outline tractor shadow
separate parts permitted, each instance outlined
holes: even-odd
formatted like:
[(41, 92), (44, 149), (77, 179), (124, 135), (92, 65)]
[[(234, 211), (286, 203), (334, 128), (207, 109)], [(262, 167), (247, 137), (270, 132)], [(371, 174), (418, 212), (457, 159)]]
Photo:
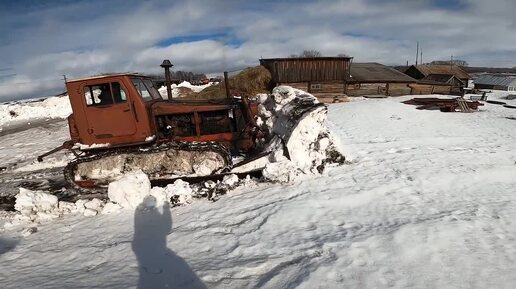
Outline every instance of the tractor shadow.
[(136, 256), (138, 262), (139, 272), (139, 278), (137, 288), (141, 289), (146, 288), (207, 288), (188, 265), (185, 260), (178, 256), (171, 250), (167, 248), (167, 235), (171, 232), (172, 222), (169, 202), (165, 203), (162, 208), (155, 207), (156, 199), (148, 195), (135, 211), (135, 228), (132, 248)]

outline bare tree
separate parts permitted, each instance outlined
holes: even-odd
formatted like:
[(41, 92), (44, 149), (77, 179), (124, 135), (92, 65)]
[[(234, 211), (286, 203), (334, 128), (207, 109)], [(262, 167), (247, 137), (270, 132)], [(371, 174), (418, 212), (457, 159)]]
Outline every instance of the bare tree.
[(469, 66), (469, 65), (465, 60), (461, 60), (457, 59), (452, 61), (450, 60), (439, 60), (433, 61), (429, 64), (436, 65), (448, 65), (453, 64), (459, 66)]
[(300, 55), (299, 57), (308, 58), (317, 57), (321, 57), (322, 55), (319, 51), (315, 50), (304, 50)]

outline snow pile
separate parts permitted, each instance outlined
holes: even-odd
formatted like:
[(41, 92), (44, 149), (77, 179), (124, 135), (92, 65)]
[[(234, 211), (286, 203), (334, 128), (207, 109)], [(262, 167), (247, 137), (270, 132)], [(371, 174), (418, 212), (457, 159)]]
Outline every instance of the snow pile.
[(271, 95), (260, 95), (258, 99), (259, 103), (257, 124), (269, 134), (270, 139), (265, 149), (271, 152), (268, 158), (269, 163), (265, 166), (264, 175), (267, 179), (274, 181), (288, 182), (300, 175), (321, 173), (327, 164), (338, 163), (343, 163), (345, 157), (339, 152), (335, 141), (326, 125), (327, 113), (327, 107), (319, 102), (314, 96), (301, 90), (286, 86), (279, 86), (274, 89)]
[[(165, 187), (152, 187), (148, 176), (140, 170), (136, 170), (125, 174), (119, 179), (109, 184), (108, 191), (108, 197), (111, 202), (106, 204), (109, 208), (110, 212), (117, 209), (112, 206), (115, 204), (120, 208), (136, 209), (140, 204), (144, 203), (146, 207), (161, 207), (167, 203), (175, 205), (187, 204), (192, 202), (194, 198), (206, 197), (211, 198), (217, 196), (222, 191), (226, 191), (234, 188), (240, 184), (248, 183), (250, 180), (241, 180), (235, 175), (228, 175), (220, 182), (209, 181), (202, 184), (191, 185), (183, 180), (177, 180), (172, 184), (170, 184)], [(146, 203), (152, 199), (154, 203)], [(155, 198), (146, 198), (151, 195)]]
[(50, 97), (42, 101), (35, 102), (15, 103), (0, 104), (0, 130), (6, 127), (19, 124), (50, 119), (63, 119), (69, 116), (72, 112), (70, 104), (67, 96)]
[(43, 192), (39, 192), (31, 191), (20, 187), (20, 191), (16, 198), (15, 209), (23, 215), (31, 216), (34, 213), (40, 214), (45, 213), (49, 213), (56, 209), (58, 205), (58, 197)]
[(29, 225), (24, 235), (30, 235), (38, 230), (33, 230), (32, 224), (37, 223), (41, 223), (59, 218), (65, 215), (74, 214), (81, 214), (85, 216), (94, 216), (101, 213), (105, 214), (112, 212), (121, 207), (119, 205), (107, 203), (106, 205), (102, 200), (95, 198), (88, 200), (79, 200), (74, 203), (58, 200), (57, 196), (41, 191), (32, 191), (21, 187), (19, 193), (14, 197), (16, 198), (14, 209), (18, 212), (13, 217), (11, 221), (4, 224), (6, 228), (20, 225), (24, 226)]
[(151, 188), (150, 181), (146, 174), (139, 170), (137, 171), (129, 172), (123, 176), (118, 180), (110, 183), (108, 187), (108, 197), (112, 202), (116, 203), (125, 208), (136, 208), (143, 200), (145, 196), (149, 195)]
[[(189, 92), (193, 92), (197, 93), (212, 85), (216, 84), (215, 82), (211, 82), (207, 84), (203, 85), (193, 85), (189, 82), (188, 81), (184, 81), (179, 84), (173, 84), (171, 85), (172, 93), (172, 98), (176, 98), (185, 96)], [(167, 99), (167, 90), (166, 86), (163, 86), (158, 89), (163, 98)]]
[[(75, 204), (66, 202), (59, 202), (57, 197), (53, 195), (40, 191), (32, 191), (21, 187), (19, 193), (17, 194), (14, 208), (18, 213), (11, 221), (4, 224), (6, 228), (18, 225), (23, 225), (35, 223), (39, 223), (57, 218), (65, 214), (75, 212)], [(29, 235), (37, 231), (37, 230), (30, 228), (23, 232), (24, 236)]]

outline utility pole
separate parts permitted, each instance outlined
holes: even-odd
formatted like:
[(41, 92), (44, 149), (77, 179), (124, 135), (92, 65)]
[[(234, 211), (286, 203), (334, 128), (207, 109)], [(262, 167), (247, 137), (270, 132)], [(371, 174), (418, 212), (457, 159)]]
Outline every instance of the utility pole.
[(419, 41), (417, 41), (416, 57), (416, 61), (415, 64), (417, 67), (418, 63), (419, 49)]
[(423, 65), (423, 51), (421, 46), (420, 53), (420, 64)]

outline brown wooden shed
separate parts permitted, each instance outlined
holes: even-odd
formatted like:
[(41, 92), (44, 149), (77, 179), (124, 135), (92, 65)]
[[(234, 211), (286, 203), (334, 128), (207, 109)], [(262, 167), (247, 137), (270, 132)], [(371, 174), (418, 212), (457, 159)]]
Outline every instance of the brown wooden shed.
[(339, 98), (346, 97), (347, 82), (349, 81), (350, 65), (352, 57), (316, 57), (312, 58), (280, 58), (260, 59), (260, 64), (267, 68), (270, 72), (275, 85), (288, 85), (311, 93), (323, 102), (330, 102), (339, 101)]

